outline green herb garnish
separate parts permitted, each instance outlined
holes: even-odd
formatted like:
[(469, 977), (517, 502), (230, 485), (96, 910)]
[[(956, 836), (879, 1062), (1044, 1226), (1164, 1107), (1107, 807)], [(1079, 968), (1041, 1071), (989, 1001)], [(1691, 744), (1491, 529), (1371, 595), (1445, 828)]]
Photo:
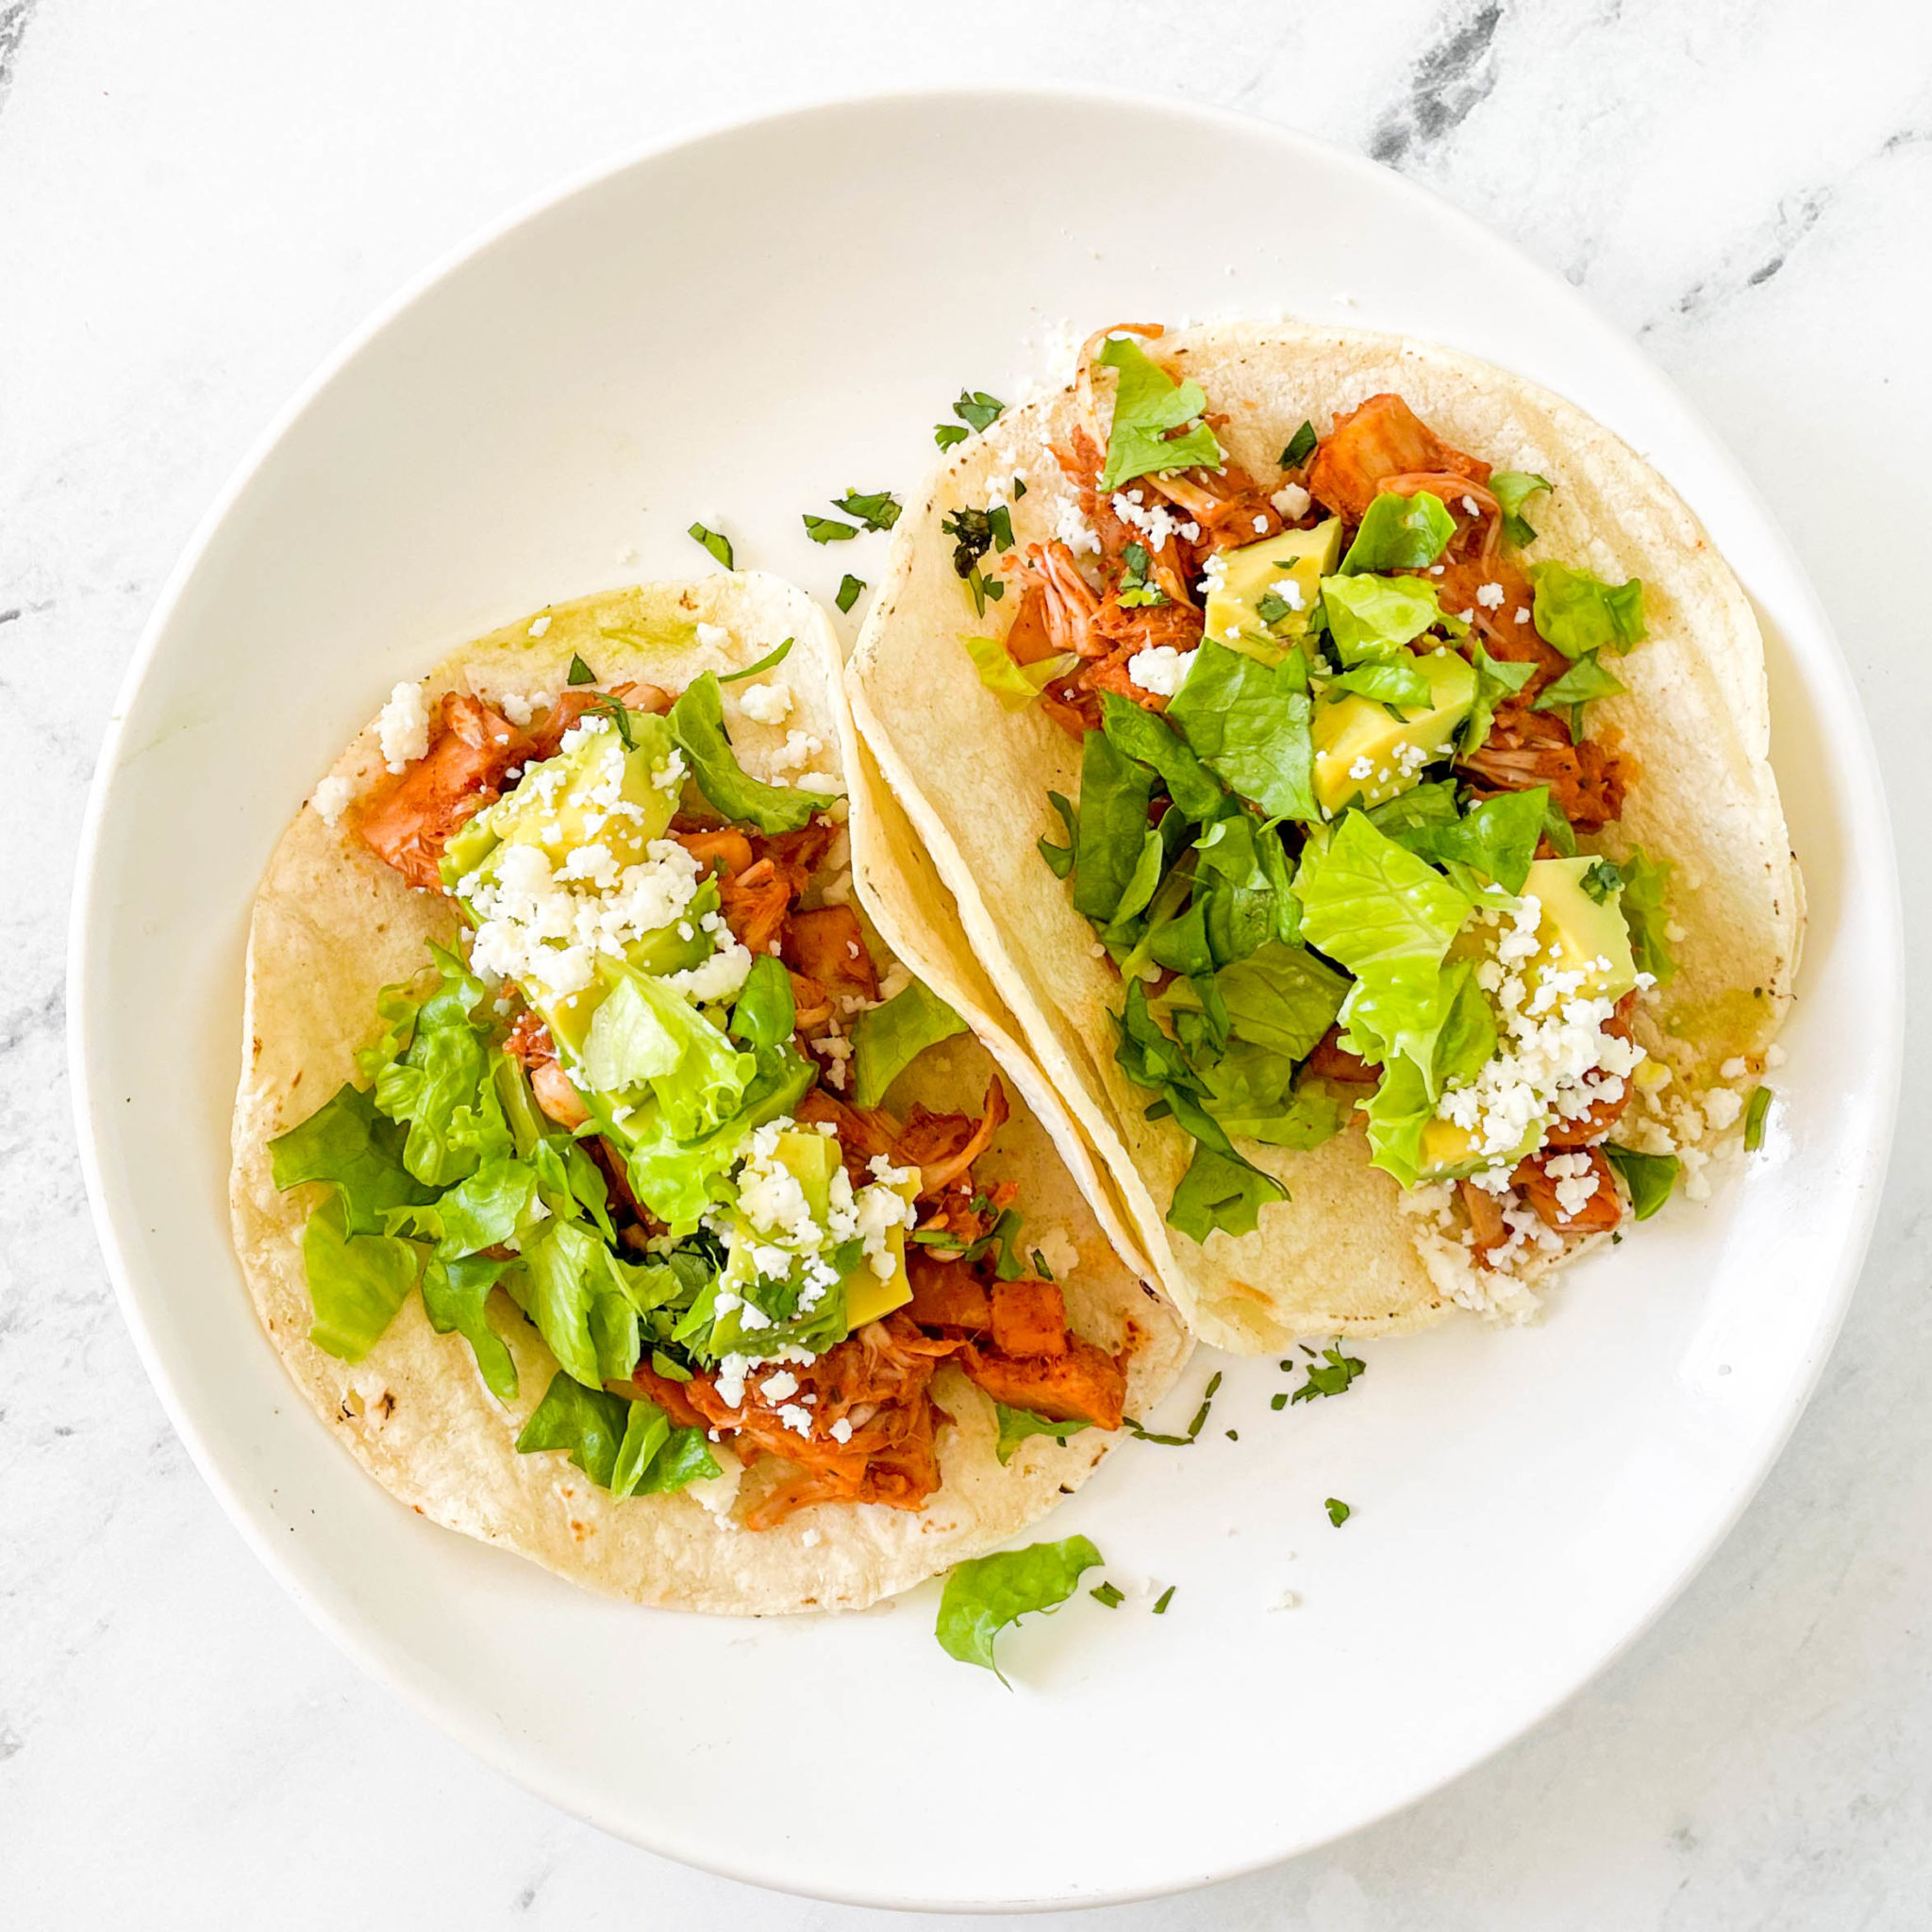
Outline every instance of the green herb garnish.
[(1304, 420), (1283, 451), (1280, 459), (1280, 467), (1284, 469), (1297, 469), (1303, 467), (1317, 446), (1319, 440), (1311, 422)]
[(776, 667), (784, 661), (792, 647), (794, 640), (789, 637), (771, 652), (752, 664), (733, 673), (720, 675), (718, 680), (721, 684), (746, 679)]
[(833, 500), (835, 507), (856, 519), (869, 531), (891, 530), (902, 513), (902, 506), (890, 491), (864, 493), (853, 490), (841, 498)]
[(1333, 1496), (1324, 1500), (1324, 1507), (1332, 1525), (1340, 1527), (1353, 1513), (1351, 1506)]
[(841, 614), (848, 614), (866, 587), (865, 582), (847, 573), (841, 579), (835, 601)]
[(574, 654), (567, 674), (567, 683), (574, 687), (595, 683), (598, 675), (580, 655)]
[(1109, 1609), (1118, 1607), (1124, 1599), (1124, 1593), (1111, 1584), (1105, 1582), (1089, 1592), (1094, 1599)]
[(1174, 1597), (1178, 1586), (1171, 1585), (1159, 1597), (1154, 1605), (1152, 1613), (1156, 1615), (1164, 1615)]
[(694, 523), (689, 527), (688, 534), (701, 544), (714, 559), (729, 571), (735, 568), (733, 548), (729, 540), (722, 533), (708, 528), (700, 523)]
[(1305, 1383), (1293, 1392), (1291, 1399), (1295, 1404), (1346, 1392), (1356, 1379), (1365, 1373), (1366, 1364), (1359, 1358), (1345, 1356), (1338, 1345), (1326, 1347), (1323, 1352), (1324, 1362), (1308, 1364)]
[(809, 541), (822, 544), (851, 540), (859, 534), (858, 526), (840, 522), (836, 519), (806, 513), (801, 518)]
[(1757, 1152), (1763, 1143), (1765, 1124), (1774, 1092), (1768, 1086), (1760, 1084), (1753, 1091), (1748, 1102), (1744, 1117), (1743, 1145), (1746, 1152)]

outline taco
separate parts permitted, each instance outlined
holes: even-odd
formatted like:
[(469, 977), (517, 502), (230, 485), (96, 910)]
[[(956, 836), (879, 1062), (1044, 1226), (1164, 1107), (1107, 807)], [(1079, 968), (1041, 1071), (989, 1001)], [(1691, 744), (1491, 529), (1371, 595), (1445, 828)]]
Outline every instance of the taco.
[(1703, 1198), (1713, 1155), (1759, 1132), (1802, 934), (1802, 892), (1770, 766), (1762, 647), (1748, 601), (1688, 508), (1633, 451), (1566, 402), (1466, 356), (1389, 336), (1281, 325), (1104, 331), (1088, 341), (1074, 383), (1007, 412), (959, 446), (897, 525), (892, 564), (847, 673), (858, 725), (958, 903), (965, 935), (1107, 1166), (1153, 1268), (1203, 1339), (1254, 1352), (1304, 1333), (1412, 1330), (1464, 1307), (1524, 1316), (1549, 1270), (1655, 1211), (1675, 1184)]
[(428, 1517), (630, 1601), (735, 1614), (866, 1605), (1007, 1540), (1090, 1475), (1124, 1423), (1170, 1385), (1190, 1345), (1172, 1309), (1118, 1257), (1068, 1167), (1093, 1164), (988, 991), (974, 1011), (1018, 1076), (892, 954), (854, 888), (845, 719), (834, 636), (811, 601), (774, 580), (745, 573), (587, 597), (484, 637), (392, 698), (324, 779), (275, 853), (253, 913), (231, 1192), (235, 1241), (265, 1328), (308, 1403), (383, 1487)]

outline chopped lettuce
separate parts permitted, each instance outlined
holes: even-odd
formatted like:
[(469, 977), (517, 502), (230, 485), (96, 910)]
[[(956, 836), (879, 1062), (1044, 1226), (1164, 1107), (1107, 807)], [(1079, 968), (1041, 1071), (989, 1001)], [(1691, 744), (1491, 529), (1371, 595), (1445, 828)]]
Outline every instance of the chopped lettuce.
[(1194, 902), (1205, 906), (1205, 932), (1215, 964), (1224, 965), (1247, 956), (1273, 938), (1291, 946), (1300, 937), (1300, 908), (1292, 890), (1290, 862), (1275, 823), (1257, 821), (1244, 812), (1220, 818), (1208, 826), (1194, 846)]
[(1640, 972), (1650, 974), (1659, 986), (1669, 983), (1677, 970), (1669, 946), (1669, 916), (1665, 895), (1673, 865), (1669, 860), (1653, 859), (1639, 847), (1633, 847), (1619, 867), (1624, 881), (1621, 908), (1629, 930), (1634, 962)]
[[(1453, 862), (1473, 867), (1514, 894), (1521, 891), (1548, 821), (1549, 796), (1546, 786), (1498, 795), (1471, 808), (1466, 814), (1446, 820), (1398, 825), (1377, 817), (1376, 823), (1407, 850), (1445, 864)], [(1442, 787), (1450, 793), (1453, 813), (1453, 784)], [(1429, 810), (1440, 808), (1432, 799)]]
[(441, 983), (418, 1006), (407, 1048), (375, 1075), (375, 1107), (391, 1119), (408, 1125), (402, 1159), (411, 1174), (430, 1188), (443, 1188), (475, 1171), (491, 1138), (484, 1086), (488, 1070), (486, 1045), (491, 1021), (474, 1017), (486, 998), (486, 988), (454, 953), (431, 943)]
[(1562, 675), (1552, 681), (1536, 699), (1534, 709), (1545, 711), (1570, 710), (1573, 715), (1573, 736), (1576, 735), (1575, 713), (1585, 702), (1622, 693), (1626, 688), (1610, 673), (1602, 667), (1595, 652), (1591, 651), (1576, 658)]
[(1237, 1040), (1206, 1070), (1212, 1091), (1204, 1105), (1229, 1136), (1240, 1136), (1296, 1151), (1310, 1151), (1341, 1130), (1353, 1108), (1353, 1100), (1319, 1081), (1296, 1078), (1295, 1062), (1272, 1051)]
[(1398, 663), (1408, 655), (1405, 647), (1442, 620), (1435, 587), (1425, 578), (1345, 574), (1322, 579), (1322, 608), (1341, 663), (1351, 667), (1367, 663)]
[(1168, 1224), (1198, 1242), (1205, 1242), (1212, 1232), (1224, 1231), (1239, 1238), (1256, 1230), (1261, 1207), (1289, 1198), (1282, 1185), (1234, 1154), (1223, 1154), (1202, 1141), (1196, 1144), (1189, 1169), (1176, 1189), (1165, 1218)]
[(692, 1140), (713, 1131), (735, 1116), (757, 1067), (754, 1055), (740, 1050), (692, 1006), (657, 977), (618, 961), (611, 969), (617, 981), (592, 1016), (582, 1059), (583, 1082), (591, 1093), (634, 1105), (648, 1091), (668, 1131), (681, 1141)]
[(1427, 679), (1413, 663), (1389, 662), (1366, 662), (1342, 673), (1331, 680), (1328, 690), (1354, 693), (1402, 711), (1428, 711), (1434, 708), (1434, 692)]
[(1206, 768), (1188, 742), (1158, 716), (1117, 693), (1105, 691), (1102, 696), (1104, 733), (1121, 752), (1154, 769), (1166, 785), (1174, 804), (1194, 821), (1207, 821), (1222, 810), (1227, 796), (1224, 788)]
[(1552, 490), (1556, 487), (1546, 478), (1532, 473), (1511, 472), (1493, 472), (1488, 485), (1501, 507), (1503, 534), (1511, 544), (1520, 549), (1535, 541), (1537, 533), (1521, 513), (1529, 496)]
[(722, 696), (715, 673), (707, 672), (685, 690), (670, 712), (670, 725), (701, 793), (724, 817), (734, 822), (749, 822), (767, 835), (801, 829), (816, 812), (830, 808), (832, 796), (770, 785), (745, 774), (732, 748), (724, 724)]
[(1074, 660), (1068, 655), (1058, 655), (1024, 666), (1015, 662), (1000, 639), (975, 635), (961, 639), (982, 684), (1009, 709), (1019, 709), (1036, 700), (1046, 684), (1065, 671)]
[(863, 1109), (877, 1107), (897, 1076), (926, 1048), (967, 1030), (965, 1021), (915, 978), (891, 998), (859, 1015), (852, 1030), (855, 1104)]
[(1614, 587), (1590, 572), (1553, 561), (1532, 565), (1529, 574), (1535, 588), (1534, 613), (1536, 630), (1551, 644), (1573, 659), (1605, 649), (1620, 655), (1646, 638), (1641, 580), (1633, 578)]
[(308, 1339), (325, 1352), (352, 1364), (361, 1361), (387, 1328), (416, 1282), (422, 1268), (423, 1250), (411, 1241), (388, 1234), (350, 1233), (341, 1199), (332, 1197), (312, 1210), (303, 1234), (303, 1251), (309, 1294), (315, 1317)]
[(1056, 1542), (1043, 1542), (959, 1563), (949, 1574), (941, 1594), (935, 1634), (942, 1649), (956, 1659), (991, 1670), (1006, 1684), (995, 1660), (994, 1644), (998, 1634), (1023, 1615), (1052, 1610), (1072, 1596), (1081, 1575), (1103, 1560), (1095, 1545), (1082, 1535)]
[(313, 1181), (332, 1185), (342, 1210), (345, 1232), (358, 1235), (383, 1232), (387, 1209), (434, 1200), (434, 1190), (420, 1182), (403, 1164), (404, 1131), (378, 1113), (373, 1094), (345, 1084), (311, 1116), (269, 1143), (275, 1186), (284, 1190)]
[(796, 1009), (789, 972), (775, 956), (760, 953), (756, 958), (734, 1005), (730, 1024), (731, 1035), (754, 1050), (777, 1048), (790, 1041), (795, 1027)]
[(1297, 650), (1273, 667), (1208, 639), (1199, 646), (1191, 672), (1170, 704), (1167, 716), (1183, 732), (1197, 757), (1242, 797), (1255, 801), (1269, 817), (1313, 821), (1321, 816), (1312, 790), (1313, 757), (1307, 658)]
[(1057, 791), (1048, 791), (1049, 802), (1061, 820), (1067, 842), (1064, 846), (1056, 844), (1044, 834), (1036, 841), (1037, 850), (1057, 877), (1064, 880), (1072, 871), (1077, 836), (1077, 818), (1074, 808), (1064, 795)]
[(1306, 1057), (1333, 1024), (1348, 989), (1347, 980), (1300, 946), (1291, 947), (1275, 941), (1220, 970), (1214, 977), (1232, 1028), (1241, 1039), (1295, 1061)]
[(996, 1455), (1001, 1466), (1007, 1465), (1024, 1441), (1037, 1435), (1046, 1435), (1060, 1442), (1090, 1426), (1085, 1419), (1054, 1420), (1023, 1408), (1016, 1408), (995, 1402), (997, 1424)]
[(421, 1281), (425, 1309), (437, 1333), (459, 1332), (470, 1344), (485, 1384), (501, 1402), (509, 1402), (518, 1391), (518, 1376), (509, 1349), (489, 1323), (486, 1311), (490, 1294), (512, 1263), (478, 1256), (456, 1259), (431, 1258)]
[(1342, 575), (1378, 574), (1399, 570), (1426, 568), (1436, 562), (1455, 534), (1455, 519), (1440, 500), (1426, 491), (1407, 496), (1383, 491), (1373, 501), (1341, 564)]
[(1104, 731), (1089, 731), (1083, 741), (1081, 793), (1074, 837), (1074, 906), (1091, 918), (1103, 922), (1111, 921), (1142, 862), (1154, 781), (1152, 771), (1123, 752)]
[(1491, 658), (1480, 643), (1472, 637), (1468, 656), (1477, 674), (1476, 688), (1470, 713), (1458, 737), (1459, 749), (1466, 755), (1479, 749), (1492, 727), (1496, 707), (1505, 699), (1519, 693), (1536, 674), (1536, 662)]
[(607, 1380), (626, 1378), (635, 1368), (641, 1347), (635, 1313), (610, 1263), (609, 1251), (596, 1234), (583, 1223), (553, 1217), (539, 1223), (523, 1242), (523, 1266), (506, 1282), (564, 1370), (577, 1381), (594, 1387)]
[[(1220, 467), (1224, 456), (1210, 428), (1198, 421), (1208, 405), (1204, 391), (1192, 380), (1175, 383), (1130, 339), (1116, 336), (1104, 342), (1093, 360), (1117, 371), (1118, 382), (1105, 465), (1097, 487), (1110, 492), (1137, 476), (1203, 465)], [(1176, 438), (1171, 433), (1192, 422), (1193, 425)]]
[(659, 1407), (645, 1399), (628, 1400), (598, 1388), (585, 1388), (560, 1372), (518, 1435), (515, 1447), (522, 1454), (561, 1450), (593, 1482), (619, 1496), (674, 1491), (699, 1478), (722, 1473), (706, 1445), (702, 1428), (672, 1428)]

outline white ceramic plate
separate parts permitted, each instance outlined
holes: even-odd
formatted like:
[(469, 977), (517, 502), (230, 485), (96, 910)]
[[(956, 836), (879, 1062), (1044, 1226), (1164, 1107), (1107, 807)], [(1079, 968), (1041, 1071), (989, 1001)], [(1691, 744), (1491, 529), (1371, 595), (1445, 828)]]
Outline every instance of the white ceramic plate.
[[(1097, 1901), (1180, 1888), (1280, 1859), (1408, 1803), (1512, 1739), (1581, 1685), (1674, 1593), (1743, 1507), (1792, 1424), (1837, 1327), (1876, 1204), (1894, 1097), (1900, 981), (1896, 886), (1873, 757), (1849, 680), (1809, 589), (1757, 497), (1680, 396), (1562, 283), (1396, 176), (1261, 125), (1171, 106), (1018, 92), (858, 101), (727, 130), (620, 167), (520, 217), (414, 291), (335, 360), (242, 470), (174, 578), (142, 648), (95, 782), (74, 954), (73, 1039), (91, 1194), (126, 1313), (180, 1431), (234, 1518), (305, 1608), (359, 1661), (491, 1763), (569, 1809), (651, 1848), (743, 1878), (853, 1901), (962, 1907)], [(849, 487), (909, 489), (934, 455), (930, 432), (963, 382), (1011, 397), (1055, 324), (1287, 310), (1443, 339), (1563, 391), (1645, 451), (1695, 506), (1760, 607), (1770, 645), (1777, 760), (1813, 918), (1768, 1148), (1708, 1210), (1677, 1204), (1640, 1240), (1576, 1271), (1540, 1328), (1453, 1328), (1364, 1350), (1372, 1371), (1346, 1399), (1271, 1412), (1276, 1364), (1199, 1361), (1168, 1413), (1183, 1422), (1214, 1366), (1228, 1373), (1202, 1443), (1186, 1452), (1130, 1443), (1044, 1533), (1093, 1535), (1120, 1578), (1179, 1584), (1170, 1613), (1076, 1602), (1007, 1640), (1014, 1693), (936, 1649), (931, 1586), (882, 1614), (744, 1624), (617, 1608), (410, 1515), (367, 1480), (294, 1400), (258, 1329), (229, 1248), (224, 1198), (245, 912), (268, 851), (316, 777), (390, 689), (464, 638), (556, 597), (707, 566), (684, 529), (696, 517), (732, 532), (741, 557), (829, 594), (842, 571), (877, 575), (885, 540), (814, 549), (799, 516)], [(1332, 1494), (1357, 1511), (1339, 1532), (1321, 1508)]]

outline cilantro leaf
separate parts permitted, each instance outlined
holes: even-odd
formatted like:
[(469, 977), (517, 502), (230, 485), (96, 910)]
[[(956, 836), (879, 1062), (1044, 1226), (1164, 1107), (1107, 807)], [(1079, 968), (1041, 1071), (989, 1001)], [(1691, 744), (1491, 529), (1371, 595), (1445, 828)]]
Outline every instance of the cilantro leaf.
[(962, 389), (961, 394), (952, 407), (954, 414), (976, 432), (982, 432), (1004, 412), (1007, 405), (984, 391), (970, 391)]
[(1111, 1584), (1105, 1582), (1088, 1592), (1091, 1596), (1109, 1609), (1118, 1607), (1124, 1599), (1123, 1591)]
[(1366, 1373), (1366, 1363), (1361, 1359), (1344, 1355), (1339, 1344), (1323, 1349), (1323, 1360), (1306, 1365), (1306, 1381), (1292, 1394), (1291, 1401), (1295, 1404), (1346, 1393), (1357, 1377)]
[(795, 639), (788, 637), (771, 652), (742, 669), (720, 675), (717, 681), (721, 684), (747, 679), (777, 667), (785, 661), (792, 647)]
[(802, 518), (806, 533), (810, 541), (820, 544), (852, 540), (859, 534), (859, 527), (830, 518), (805, 512)]
[(935, 1631), (941, 1648), (956, 1659), (989, 1669), (1007, 1683), (995, 1661), (994, 1645), (998, 1634), (1024, 1615), (1053, 1610), (1071, 1596), (1082, 1574), (1104, 1560), (1094, 1544), (1082, 1535), (1056, 1542), (1043, 1542), (960, 1563), (952, 1570), (943, 1588)]
[(902, 512), (902, 506), (890, 491), (863, 493), (852, 489), (844, 497), (833, 500), (835, 507), (857, 520), (869, 531), (885, 531), (894, 526)]
[[(1097, 487), (1108, 493), (1138, 476), (1202, 465), (1220, 467), (1224, 455), (1211, 429), (1197, 420), (1208, 407), (1204, 391), (1191, 380), (1176, 383), (1130, 339), (1113, 336), (1104, 343), (1093, 360), (1118, 371), (1118, 382), (1105, 463)], [(1191, 422), (1194, 425), (1176, 438), (1170, 434)]]
[(701, 523), (695, 522), (689, 527), (688, 534), (702, 545), (711, 557), (727, 571), (735, 568), (733, 548), (729, 540), (722, 533), (708, 528)]
[(1348, 1520), (1353, 1512), (1351, 1506), (1334, 1497), (1330, 1497), (1324, 1500), (1324, 1507), (1332, 1525), (1339, 1527)]
[(1753, 1090), (1746, 1107), (1743, 1129), (1743, 1147), (1748, 1154), (1760, 1150), (1763, 1141), (1765, 1125), (1773, 1097), (1773, 1089), (1761, 1083)]
[(941, 424), (935, 426), (934, 433), (935, 443), (942, 450), (950, 449), (966, 441), (970, 431), (965, 427), (956, 424)]
[(1318, 445), (1318, 438), (1311, 422), (1304, 420), (1283, 451), (1278, 465), (1284, 469), (1298, 469), (1304, 466)]
[(841, 614), (848, 614), (866, 587), (866, 583), (848, 573), (842, 576), (835, 600)]
[(574, 687), (595, 683), (598, 675), (580, 655), (574, 653), (568, 669), (567, 683)]

